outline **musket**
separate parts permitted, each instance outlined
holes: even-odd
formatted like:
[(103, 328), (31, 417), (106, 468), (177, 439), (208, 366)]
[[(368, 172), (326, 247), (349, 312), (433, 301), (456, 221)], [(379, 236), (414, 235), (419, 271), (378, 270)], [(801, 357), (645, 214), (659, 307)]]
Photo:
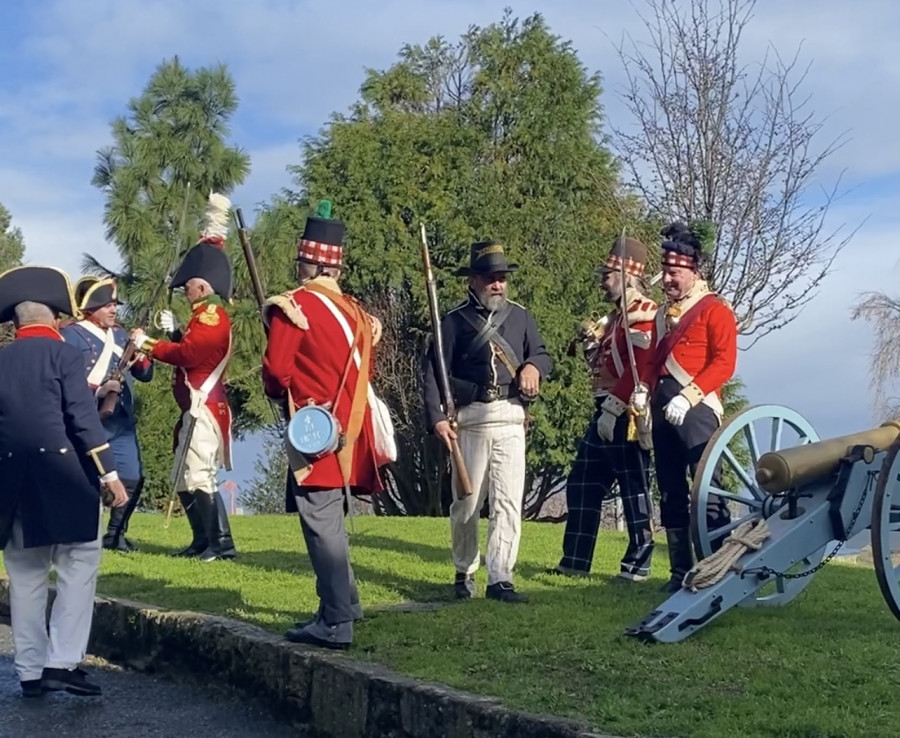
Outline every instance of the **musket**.
[[(443, 398), (445, 411), (452, 430), (457, 431), (457, 410), (450, 384), (449, 375), (444, 354), (436, 284), (432, 269), (424, 223), (420, 223), (420, 231), (421, 249), (425, 273), (433, 336), (433, 346), (438, 383)], [(451, 459), (456, 469), (458, 484), (458, 499), (464, 499), (472, 494), (472, 487), (458, 441), (455, 439), (450, 441)]]
[[(261, 281), (255, 259), (254, 253), (250, 245), (246, 232), (246, 228), (241, 208), (235, 208), (234, 213), (238, 228), (238, 233), (251, 281), (253, 290), (264, 332), (268, 335), (268, 331), (265, 322), (262, 318), (265, 301), (265, 293)], [(282, 423), (282, 419), (275, 403), (271, 398), (267, 398), (276, 424)]]
[[(175, 260), (166, 273), (165, 277), (157, 286), (151, 297), (140, 314), (136, 325), (141, 326), (146, 325), (154, 308), (162, 293), (170, 284), (180, 261), (180, 251), (183, 238), (190, 195), (191, 183), (187, 182), (179, 229), (176, 237), (175, 252)], [(137, 348), (133, 340), (129, 339), (117, 364), (107, 381), (112, 380), (123, 382), (125, 374), (134, 362), (137, 353)], [(99, 414), (101, 419), (106, 419), (114, 413), (118, 401), (119, 391), (110, 391), (103, 399), (99, 407)]]

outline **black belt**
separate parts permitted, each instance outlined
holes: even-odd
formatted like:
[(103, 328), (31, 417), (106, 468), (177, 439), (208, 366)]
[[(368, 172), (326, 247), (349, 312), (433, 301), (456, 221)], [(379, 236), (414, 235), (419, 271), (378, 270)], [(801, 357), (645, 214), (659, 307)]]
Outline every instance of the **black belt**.
[(474, 402), (488, 403), (503, 399), (507, 399), (511, 397), (515, 397), (518, 393), (516, 385), (512, 384), (506, 385), (486, 385), (480, 386), (475, 398)]

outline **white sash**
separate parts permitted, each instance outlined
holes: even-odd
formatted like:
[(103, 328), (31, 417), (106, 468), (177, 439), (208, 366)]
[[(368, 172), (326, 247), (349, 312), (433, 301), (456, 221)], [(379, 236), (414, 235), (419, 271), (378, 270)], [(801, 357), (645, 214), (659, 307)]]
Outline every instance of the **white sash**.
[[(375, 451), (379, 466), (397, 460), (397, 450), (393, 425), (389, 410), (384, 402), (375, 394), (370, 382), (367, 382), (367, 400), (372, 417), (375, 440)], [(343, 314), (329, 298), (316, 291), (309, 290), (309, 292), (319, 298), (326, 306), (341, 326), (349, 347), (353, 341), (353, 334)], [(355, 347), (353, 357), (358, 370), (361, 359), (358, 351)]]
[(113, 356), (120, 357), (124, 350), (115, 343), (115, 337), (113, 329), (103, 329), (88, 320), (83, 320), (76, 323), (99, 340), (103, 341), (103, 348), (91, 371), (86, 378), (89, 385), (96, 387), (102, 384), (109, 374), (110, 363)]

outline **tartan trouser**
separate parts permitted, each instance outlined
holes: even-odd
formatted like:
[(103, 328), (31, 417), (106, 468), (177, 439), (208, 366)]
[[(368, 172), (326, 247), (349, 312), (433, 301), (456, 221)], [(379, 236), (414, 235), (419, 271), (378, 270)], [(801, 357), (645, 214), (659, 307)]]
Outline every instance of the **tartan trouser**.
[(602, 504), (610, 493), (614, 483), (618, 481), (629, 538), (629, 542), (620, 564), (620, 572), (629, 574), (649, 575), (653, 546), (651, 519), (652, 504), (649, 487), (650, 454), (633, 441), (626, 441), (628, 414), (624, 413), (616, 420), (612, 443), (602, 439), (597, 435), (596, 422), (601, 413), (596, 411), (579, 445), (576, 458), (566, 482), (566, 497), (568, 512), (563, 541), (563, 553), (559, 567), (588, 573), (591, 568), (601, 517)]
[[(699, 461), (711, 437), (720, 425), (719, 419), (710, 407), (702, 403), (689, 410), (680, 426), (672, 426), (665, 418), (664, 407), (683, 388), (673, 377), (665, 376), (660, 379), (651, 401), (651, 410), (653, 426), (653, 442), (657, 483), (660, 491), (660, 505), (661, 523), (664, 528), (687, 529), (691, 524), (691, 481), (696, 474)], [(726, 502), (716, 495), (709, 495), (706, 512), (708, 529), (712, 530), (730, 522), (730, 514)], [(723, 489), (721, 462), (713, 473), (712, 482), (718, 489)]]

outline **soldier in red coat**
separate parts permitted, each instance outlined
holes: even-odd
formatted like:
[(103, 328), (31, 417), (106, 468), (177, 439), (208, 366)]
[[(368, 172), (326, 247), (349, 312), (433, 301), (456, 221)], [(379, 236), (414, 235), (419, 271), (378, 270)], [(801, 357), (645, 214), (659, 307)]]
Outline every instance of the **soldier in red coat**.
[(368, 379), (373, 369), (372, 348), (382, 333), (379, 321), (365, 312), (354, 299), (343, 293), (339, 285), (343, 264), (344, 223), (330, 218), (331, 202), (321, 201), (315, 217), (309, 217), (298, 245), (297, 268), (300, 287), (268, 299), (263, 316), (269, 330), (262, 374), (266, 395), (283, 403), (289, 417), (310, 404), (327, 407), (336, 418), (343, 437), (342, 445), (312, 457), (303, 455), (287, 444), (290, 466), (287, 484), (287, 512), (299, 512), (301, 527), (316, 578), (320, 605), (315, 618), (288, 631), (285, 637), (294, 642), (344, 649), (352, 643), (354, 621), (362, 618), (344, 522), (351, 495), (377, 493), (382, 489), (375, 431), (369, 402)]
[[(654, 322), (653, 339), (654, 350), (653, 373), (655, 380), (651, 402), (656, 477), (660, 493), (661, 522), (666, 531), (672, 577), (663, 589), (676, 592), (693, 563), (690, 533), (690, 483), (707, 443), (722, 422), (723, 410), (721, 396), (722, 388), (735, 372), (737, 348), (737, 328), (735, 316), (729, 304), (710, 289), (701, 275), (702, 245), (686, 226), (676, 223), (663, 230), (663, 283), (667, 304), (660, 306)], [(729, 522), (729, 512), (723, 501), (714, 497), (713, 508), (706, 511), (709, 529), (714, 529)]]
[(140, 328), (131, 334), (137, 347), (154, 360), (174, 366), (173, 395), (182, 415), (174, 429), (175, 471), (179, 460), (184, 455), (183, 470), (174, 483), (192, 530), (192, 543), (174, 555), (196, 557), (206, 562), (235, 558), (237, 553), (231, 533), (226, 506), (218, 489), (217, 474), (220, 467), (231, 470), (231, 411), (225, 391), (225, 372), (231, 353), (232, 334), (230, 320), (223, 303), (230, 299), (232, 288), (232, 269), (224, 248), (230, 202), (223, 196), (213, 192), (206, 215), (206, 225), (198, 242), (185, 255), (171, 282), (172, 289), (182, 287), (192, 309), (191, 318), (181, 332), (171, 311), (162, 311), (159, 324), (170, 333), (170, 341), (150, 339)]
[[(635, 417), (639, 412), (646, 418), (648, 407), (647, 376), (652, 353), (650, 349), (652, 325), (657, 305), (647, 294), (650, 288), (643, 277), (648, 247), (634, 238), (620, 239), (614, 242), (607, 260), (598, 271), (602, 277), (601, 286), (607, 299), (617, 307), (597, 325), (590, 326), (581, 336), (585, 358), (591, 371), (595, 411), (579, 446), (576, 458), (566, 484), (567, 516), (562, 559), (552, 572), (567, 575), (585, 575), (590, 572), (603, 504), (617, 481), (630, 541), (620, 563), (619, 579), (638, 582), (649, 577), (653, 546), (649, 473), (651, 462), (649, 424), (644, 425), (642, 437), (637, 432)], [(626, 329), (630, 334), (635, 363), (632, 369), (626, 339)], [(622, 290), (628, 310), (624, 321), (621, 308)], [(635, 372), (641, 384), (635, 388)], [(625, 284), (621, 272), (624, 260)], [(569, 353), (575, 355), (574, 341)]]

